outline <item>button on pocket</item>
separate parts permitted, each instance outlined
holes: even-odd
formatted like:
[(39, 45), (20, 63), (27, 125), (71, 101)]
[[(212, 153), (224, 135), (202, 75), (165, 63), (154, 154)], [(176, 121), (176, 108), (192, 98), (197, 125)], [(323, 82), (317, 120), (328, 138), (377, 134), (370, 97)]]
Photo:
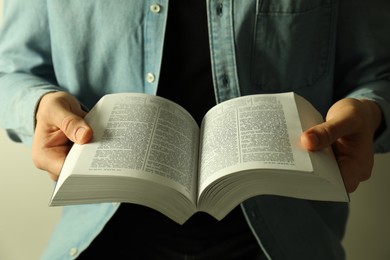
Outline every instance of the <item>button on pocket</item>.
[(251, 75), (252, 81), (263, 89), (268, 90), (273, 90), (277, 89), (283, 91), (292, 90), (312, 85), (327, 73), (330, 50), (329, 43), (334, 9), (331, 0), (298, 0), (294, 1), (286, 0), (259, 0), (258, 2), (255, 26), (254, 46), (252, 52), (252, 64)]

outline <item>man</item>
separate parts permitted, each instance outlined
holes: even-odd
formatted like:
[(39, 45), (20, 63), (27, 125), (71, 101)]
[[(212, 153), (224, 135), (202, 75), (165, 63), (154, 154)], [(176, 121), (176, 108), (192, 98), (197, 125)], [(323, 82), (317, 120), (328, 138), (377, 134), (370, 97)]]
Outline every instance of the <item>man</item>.
[[(88, 143), (94, 132), (82, 119), (86, 112), (103, 94), (115, 92), (142, 92), (161, 95), (180, 103), (192, 113), (199, 122), (205, 111), (214, 104), (240, 95), (293, 91), (305, 97), (326, 116), (326, 122), (306, 131), (302, 136), (302, 143), (307, 149), (315, 151), (333, 144), (344, 181), (349, 192), (355, 191), (360, 182), (370, 177), (374, 151), (381, 152), (389, 151), (390, 137), (388, 126), (390, 97), (390, 44), (390, 7), (386, 0), (378, 0), (368, 3), (364, 0), (236, 1), (229, 0), (189, 1), (150, 1), (132, 0), (110, 1), (12, 0), (5, 3), (5, 17), (0, 46), (0, 75), (1, 111), (0, 124), (14, 140), (32, 143), (33, 159), (37, 167), (47, 171), (52, 179), (56, 180), (71, 143)], [(66, 207), (62, 218), (44, 255), (44, 259), (88, 258), (93, 256), (182, 259), (209, 259), (235, 257), (239, 259), (344, 259), (341, 243), (347, 216), (347, 205), (340, 203), (317, 202), (270, 196), (260, 196), (245, 201), (223, 220), (218, 223), (205, 214), (197, 214), (182, 226), (176, 225), (152, 210), (131, 204), (106, 204)]]

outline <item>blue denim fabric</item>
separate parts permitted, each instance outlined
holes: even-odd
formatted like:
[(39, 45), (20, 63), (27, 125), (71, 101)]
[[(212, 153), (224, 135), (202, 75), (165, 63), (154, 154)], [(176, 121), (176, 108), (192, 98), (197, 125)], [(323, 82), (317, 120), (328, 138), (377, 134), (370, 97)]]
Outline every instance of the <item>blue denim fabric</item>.
[[(390, 35), (390, 9), (387, 0), (379, 0), (372, 3), (365, 0), (299, 0), (295, 1), (277, 0), (207, 0), (208, 18), (213, 78), (216, 96), (218, 102), (246, 94), (294, 91), (311, 101), (323, 115), (336, 100), (347, 96), (375, 100), (382, 108), (386, 127), (375, 143), (376, 152), (390, 151)], [(135, 92), (156, 93), (162, 56), (165, 26), (167, 19), (168, 0), (118, 0), (114, 1), (96, 0), (4, 0), (4, 22), (0, 36), (0, 127), (5, 128), (13, 140), (31, 144), (34, 131), (35, 108), (42, 95), (51, 91), (65, 90), (76, 96), (84, 106), (90, 107), (104, 94), (116, 92)], [(264, 196), (246, 200), (241, 206), (260, 245), (270, 259), (344, 259), (344, 254), (340, 243), (344, 231), (347, 214), (347, 205), (335, 203), (322, 203), (269, 196)], [(65, 207), (63, 216), (42, 259), (74, 259), (93, 239), (116, 210), (118, 206), (111, 204)]]

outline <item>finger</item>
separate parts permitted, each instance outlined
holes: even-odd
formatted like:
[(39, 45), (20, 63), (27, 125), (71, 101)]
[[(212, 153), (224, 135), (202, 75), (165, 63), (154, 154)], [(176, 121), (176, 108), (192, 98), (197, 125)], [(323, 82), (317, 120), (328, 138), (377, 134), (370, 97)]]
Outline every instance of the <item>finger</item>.
[[(57, 180), (63, 164), (67, 154), (71, 146), (67, 146), (49, 147), (37, 146), (33, 146), (32, 157), (33, 161), (35, 165), (38, 169), (43, 170), (49, 173), (49, 175), (53, 180)], [(37, 148), (35, 147), (39, 147), (39, 151)]]
[(335, 118), (315, 126), (309, 129), (302, 133), (301, 138), (301, 142), (305, 148), (312, 151), (319, 150), (323, 149), (330, 146), (338, 139), (345, 136), (353, 134), (353, 125), (347, 120), (339, 120)]
[(370, 163), (361, 164), (357, 163), (355, 159), (346, 158), (340, 157), (342, 158), (338, 158), (338, 162), (340, 169), (341, 174), (346, 188), (349, 193), (354, 192), (358, 187), (360, 183), (361, 182), (366, 180), (370, 178), (371, 174), (371, 170)]
[(333, 147), (337, 156), (336, 158), (346, 187), (349, 193), (355, 191), (359, 184), (364, 181), (368, 180), (371, 176), (372, 171), (374, 164), (374, 155), (373, 150), (372, 143), (368, 141), (364, 141), (359, 143), (354, 142), (353, 141), (354, 145), (352, 145), (347, 141), (339, 139), (341, 140), (336, 141)]
[(41, 120), (46, 122), (46, 125), (52, 125), (58, 128), (65, 134), (67, 138), (73, 142), (81, 144), (88, 142), (92, 137), (92, 131), (91, 127), (87, 124), (83, 118), (85, 116), (86, 112), (82, 110), (80, 105), (78, 101), (70, 95), (66, 94), (59, 93), (55, 93), (56, 97), (49, 99), (49, 101), (45, 101), (39, 109), (39, 111), (44, 111), (37, 116), (37, 121)]
[(88, 124), (82, 118), (71, 113), (67, 113), (65, 110), (64, 113), (59, 115), (58, 118), (58, 125), (60, 129), (69, 139), (70, 140), (75, 143), (82, 144), (86, 143), (91, 139), (92, 135), (92, 130)]
[(359, 172), (358, 174), (356, 167), (356, 162), (355, 164), (351, 163), (353, 161), (346, 160), (342, 160), (338, 159), (339, 163), (340, 170), (344, 183), (346, 189), (348, 193), (354, 192), (357, 188), (360, 182)]

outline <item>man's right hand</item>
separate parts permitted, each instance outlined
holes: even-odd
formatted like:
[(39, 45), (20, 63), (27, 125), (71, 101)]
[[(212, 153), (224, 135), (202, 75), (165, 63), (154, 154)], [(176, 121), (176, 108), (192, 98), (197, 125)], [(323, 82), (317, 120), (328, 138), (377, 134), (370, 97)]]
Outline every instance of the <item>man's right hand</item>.
[(73, 143), (84, 144), (91, 140), (93, 133), (92, 129), (82, 118), (87, 114), (82, 109), (77, 99), (71, 95), (65, 92), (52, 92), (43, 96), (38, 106), (36, 114), (36, 125), (32, 148), (32, 156), (35, 166), (40, 169), (48, 172), (50, 176), (53, 180), (57, 180), (64, 161)]

